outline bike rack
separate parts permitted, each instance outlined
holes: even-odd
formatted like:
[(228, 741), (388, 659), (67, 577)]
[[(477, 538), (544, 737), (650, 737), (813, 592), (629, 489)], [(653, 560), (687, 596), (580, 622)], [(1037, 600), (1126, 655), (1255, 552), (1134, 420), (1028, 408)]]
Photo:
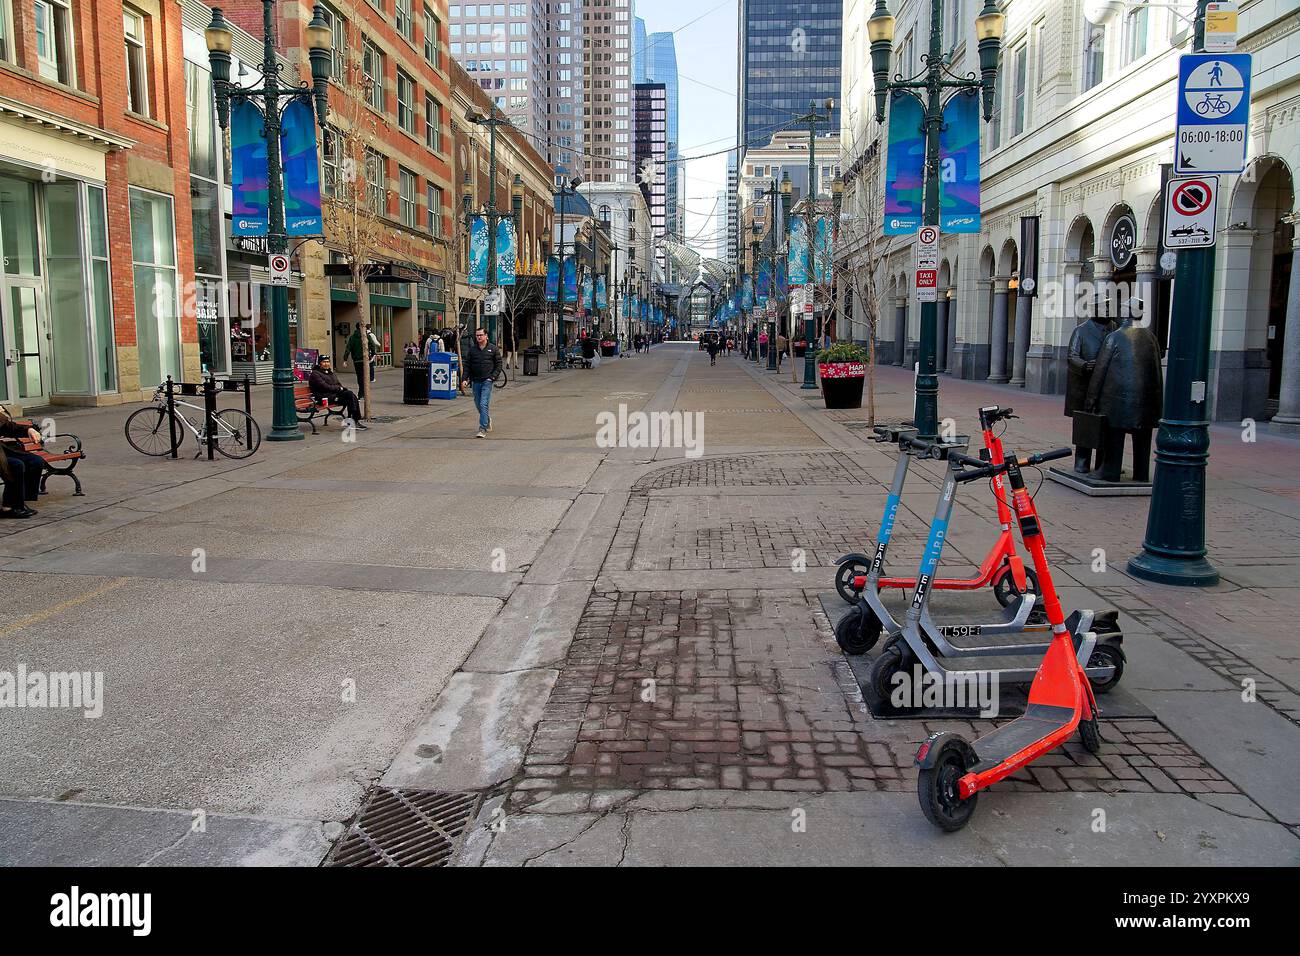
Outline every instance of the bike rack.
[(176, 427), (175, 396), (179, 387), (179, 394), (188, 397), (204, 397), (207, 460), (211, 461), (215, 459), (214, 424), (213, 418), (217, 408), (217, 396), (219, 392), (242, 392), (244, 396), (244, 410), (249, 420), (246, 426), (246, 441), (252, 445), (251, 408), (251, 382), (246, 374), (241, 380), (227, 379), (218, 380), (210, 374), (200, 383), (175, 382), (169, 374), (164, 384), (168, 412), (171, 449), (169, 457), (178, 460), (179, 443)]

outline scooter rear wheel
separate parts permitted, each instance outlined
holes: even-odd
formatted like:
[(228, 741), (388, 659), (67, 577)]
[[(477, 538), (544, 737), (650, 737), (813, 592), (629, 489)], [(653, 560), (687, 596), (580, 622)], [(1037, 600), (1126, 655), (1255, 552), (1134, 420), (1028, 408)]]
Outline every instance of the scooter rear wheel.
[(835, 587), (842, 600), (851, 605), (857, 604), (861, 592), (853, 586), (854, 577), (867, 575), (870, 567), (862, 562), (855, 559), (851, 559), (839, 565), (835, 578)]
[[(1007, 607), (1018, 600), (1021, 593), (1016, 586), (1009, 562), (1003, 562), (992, 583), (994, 595), (1001, 606)], [(1041, 595), (1038, 579), (1035, 571), (1025, 567), (1026, 583), (1030, 593)]]
[(918, 795), (921, 808), (926, 818), (934, 825), (947, 832), (953, 832), (961, 829), (967, 824), (975, 809), (978, 797), (978, 792), (966, 800), (961, 799), (958, 788), (958, 782), (967, 772), (965, 750), (957, 740), (949, 739), (943, 743), (932, 767), (921, 769), (918, 778)]
[(866, 611), (859, 605), (840, 618), (835, 627), (835, 635), (837, 642), (844, 653), (853, 656), (860, 656), (870, 650), (878, 642), (882, 629), (881, 623), (874, 614)]
[(1105, 694), (1112, 690), (1119, 682), (1124, 670), (1124, 658), (1122, 653), (1116, 648), (1106, 644), (1098, 644), (1093, 650), (1087, 663), (1086, 667), (1101, 667), (1108, 666), (1113, 667), (1112, 675), (1106, 679), (1100, 679), (1088, 678), (1095, 694)]
[(1102, 750), (1102, 740), (1099, 729), (1099, 725), (1095, 714), (1088, 718), (1080, 720), (1078, 728), (1081, 741), (1085, 749), (1091, 754), (1096, 755)]

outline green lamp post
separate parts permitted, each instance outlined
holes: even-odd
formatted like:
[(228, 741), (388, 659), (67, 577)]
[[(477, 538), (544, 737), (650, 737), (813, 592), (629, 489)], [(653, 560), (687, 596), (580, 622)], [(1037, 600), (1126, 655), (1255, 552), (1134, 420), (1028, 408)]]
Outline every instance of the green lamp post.
[[(939, 137), (943, 122), (944, 91), (951, 90), (957, 96), (982, 92), (983, 117), (987, 122), (992, 118), (1000, 51), (1005, 19), (994, 0), (987, 0), (975, 22), (981, 78), (955, 76), (945, 68), (942, 44), (943, 0), (931, 0), (929, 50), (923, 57), (926, 67), (913, 78), (889, 80), (895, 22), (884, 0), (879, 0), (867, 27), (874, 82), (877, 122), (884, 122), (886, 103), (890, 93), (916, 96), (924, 110), (923, 128), (925, 135), (925, 179), (922, 223), (938, 228), (940, 221), (939, 188), (940, 162)], [(937, 301), (921, 303), (919, 370), (915, 382), (914, 420), (921, 437), (934, 439), (938, 436)]]
[[(283, 169), (280, 150), (281, 110), (294, 101), (313, 102), (319, 127), (325, 129), (328, 110), (327, 93), (331, 59), (332, 33), (322, 5), (316, 4), (313, 17), (304, 30), (313, 82), (283, 87), (276, 55), (275, 0), (263, 0), (263, 62), (257, 69), (261, 80), (255, 85), (246, 87), (231, 83), (233, 32), (221, 9), (215, 7), (205, 35), (213, 81), (218, 122), (222, 131), (228, 131), (232, 101), (236, 104), (254, 98), (261, 99), (264, 120), (263, 131), (267, 143), (268, 257), (288, 253), (288, 238), (285, 225)], [(276, 283), (271, 286), (273, 382), (273, 424), (266, 438), (271, 441), (301, 440), (303, 436), (295, 411), (294, 379), (289, 340), (288, 287)]]

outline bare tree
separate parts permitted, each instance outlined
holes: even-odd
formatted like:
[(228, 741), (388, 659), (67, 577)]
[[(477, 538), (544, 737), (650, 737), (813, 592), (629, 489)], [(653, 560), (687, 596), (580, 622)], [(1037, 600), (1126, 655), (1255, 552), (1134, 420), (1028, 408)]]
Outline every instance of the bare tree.
[(521, 272), (518, 276), (515, 286), (506, 287), (505, 316), (508, 320), (510, 332), (508, 338), (503, 328), (503, 351), (507, 357), (513, 357), (514, 362), (518, 363), (518, 345), (520, 337), (519, 324), (526, 314), (544, 306), (544, 280), (539, 282), (537, 276), (527, 276)]
[(372, 358), (369, 339), (364, 329), (370, 314), (368, 280), (380, 268), (375, 256), (383, 247), (381, 240), (387, 231), (381, 217), (386, 208), (387, 186), (382, 154), (376, 147), (379, 141), (379, 117), (367, 106), (374, 82), (366, 75), (359, 52), (348, 55), (343, 65), (344, 80), (331, 94), (331, 127), (328, 134), (331, 140), (333, 166), (326, 169), (326, 193), (323, 212), (328, 245), (342, 254), (350, 272), (352, 285), (357, 294), (363, 369), (360, 376), (363, 419), (371, 418), (370, 362)]

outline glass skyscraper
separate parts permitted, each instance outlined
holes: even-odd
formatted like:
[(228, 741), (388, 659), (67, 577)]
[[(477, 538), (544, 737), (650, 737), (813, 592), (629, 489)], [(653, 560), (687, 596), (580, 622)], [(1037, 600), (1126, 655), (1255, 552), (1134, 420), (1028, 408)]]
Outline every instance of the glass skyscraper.
[(789, 123), (793, 117), (807, 113), (810, 101), (821, 105), (827, 97), (836, 100), (829, 129), (839, 130), (842, 17), (842, 0), (739, 0), (738, 114), (737, 128), (741, 149), (765, 145), (776, 131)]
[(684, 212), (682, 208), (684, 177), (679, 176), (679, 84), (674, 36), (670, 31), (649, 34), (643, 59), (646, 78), (642, 82), (663, 84), (666, 92), (667, 156), (665, 202), (665, 228), (668, 235), (680, 238), (684, 232)]

